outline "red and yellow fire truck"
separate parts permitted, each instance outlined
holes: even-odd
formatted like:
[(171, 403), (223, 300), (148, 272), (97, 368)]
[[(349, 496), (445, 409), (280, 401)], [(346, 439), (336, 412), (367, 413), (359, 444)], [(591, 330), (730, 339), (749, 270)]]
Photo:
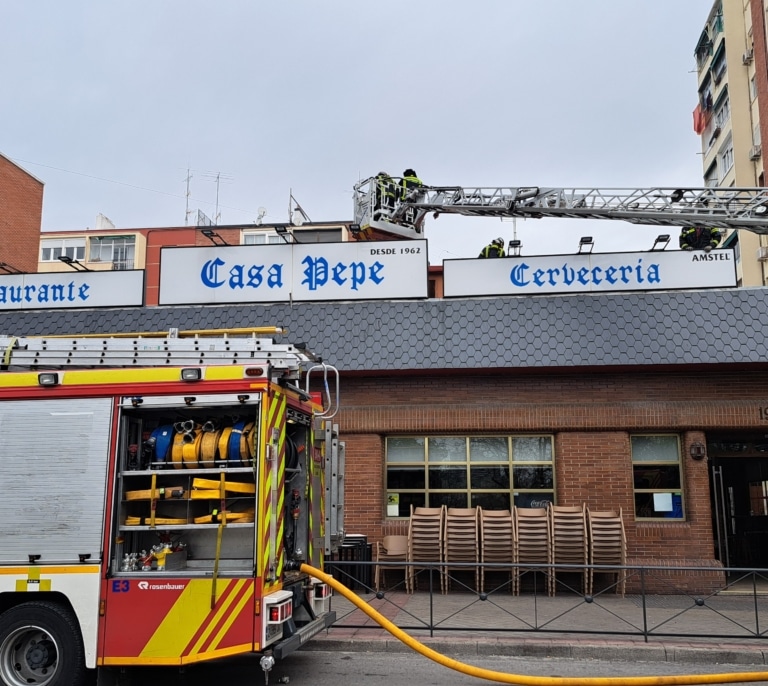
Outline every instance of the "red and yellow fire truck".
[[(343, 537), (343, 447), (332, 419), (338, 409), (338, 372), (298, 345), (277, 344), (272, 336), (282, 330), (266, 328), (219, 332), (201, 331), (107, 336), (0, 338), (3, 358), (0, 370), (0, 625), (0, 683), (8, 686), (81, 684), (98, 670), (99, 683), (109, 683), (118, 667), (145, 665), (179, 666), (246, 653), (259, 653), (264, 672), (334, 621), (328, 585), (299, 569), (303, 562), (318, 569)], [(321, 392), (309, 391), (312, 374)]]

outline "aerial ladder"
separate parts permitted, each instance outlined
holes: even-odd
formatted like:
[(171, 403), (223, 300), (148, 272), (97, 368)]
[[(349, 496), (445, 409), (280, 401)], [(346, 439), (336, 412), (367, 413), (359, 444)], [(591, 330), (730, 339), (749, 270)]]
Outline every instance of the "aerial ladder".
[(644, 225), (717, 228), (724, 232), (732, 230), (745, 230), (760, 234), (768, 234), (768, 188), (730, 187), (679, 188), (665, 187), (622, 189), (535, 187), (489, 187), (423, 186), (409, 189), (404, 195), (399, 192), (388, 203), (377, 177), (369, 177), (354, 186), (354, 234), (358, 240), (412, 238), (423, 238), (425, 218), (431, 213), (435, 219), (441, 214), (482, 217), (539, 219), (550, 218), (609, 219)]

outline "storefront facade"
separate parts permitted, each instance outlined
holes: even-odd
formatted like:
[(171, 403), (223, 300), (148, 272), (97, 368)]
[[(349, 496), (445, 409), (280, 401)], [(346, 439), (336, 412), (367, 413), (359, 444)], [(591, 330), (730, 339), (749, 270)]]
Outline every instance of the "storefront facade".
[(761, 566), (768, 543), (768, 404), (764, 391), (768, 377), (764, 343), (768, 329), (763, 288), (696, 291), (414, 300), (386, 300), (17, 311), (0, 313), (3, 332), (18, 336), (102, 332), (225, 328), (271, 325), (287, 327), (286, 342), (301, 342), (341, 371), (340, 408), (337, 419), (346, 448), (345, 530), (376, 540), (408, 514), (410, 505), (482, 506), (497, 509), (551, 502), (624, 512), (629, 560), (632, 564), (688, 566)]

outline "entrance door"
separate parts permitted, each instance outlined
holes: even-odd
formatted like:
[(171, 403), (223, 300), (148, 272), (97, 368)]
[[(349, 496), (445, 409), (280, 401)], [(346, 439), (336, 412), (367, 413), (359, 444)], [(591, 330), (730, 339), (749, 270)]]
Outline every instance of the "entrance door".
[(739, 434), (735, 435), (708, 437), (708, 451), (711, 467), (711, 493), (717, 558), (727, 567), (753, 568), (768, 568), (768, 438), (763, 434), (755, 435)]

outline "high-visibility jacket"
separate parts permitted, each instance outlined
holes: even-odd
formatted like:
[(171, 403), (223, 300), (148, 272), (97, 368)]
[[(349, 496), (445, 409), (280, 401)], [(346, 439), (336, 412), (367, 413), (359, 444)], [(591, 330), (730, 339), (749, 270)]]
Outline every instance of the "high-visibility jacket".
[(495, 244), (489, 244), (479, 253), (479, 258), (490, 258), (505, 257), (505, 252), (503, 248)]
[(698, 226), (686, 227), (682, 229), (679, 239), (680, 248), (684, 248), (689, 247), (698, 250), (704, 249), (705, 247), (716, 248), (719, 244), (721, 240), (721, 234), (719, 229)]
[(401, 181), (401, 199), (405, 199), (406, 196), (409, 190), (413, 188), (421, 187), (423, 183), (418, 177), (414, 176), (404, 176)]

